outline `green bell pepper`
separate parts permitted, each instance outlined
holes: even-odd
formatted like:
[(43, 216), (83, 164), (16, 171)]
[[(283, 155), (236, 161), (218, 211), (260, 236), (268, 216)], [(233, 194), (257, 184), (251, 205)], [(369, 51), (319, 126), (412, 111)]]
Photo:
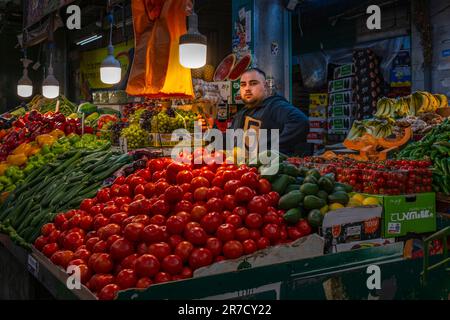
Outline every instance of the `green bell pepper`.
[(0, 183), (6, 186), (8, 186), (12, 184), (12, 182), (10, 178), (6, 176), (0, 176)]

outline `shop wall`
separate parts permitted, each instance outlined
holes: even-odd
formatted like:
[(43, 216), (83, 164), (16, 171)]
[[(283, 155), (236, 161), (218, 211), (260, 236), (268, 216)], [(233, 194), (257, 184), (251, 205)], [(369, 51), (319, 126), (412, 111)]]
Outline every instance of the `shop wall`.
[(14, 34), (3, 32), (0, 35), (0, 62), (0, 114), (21, 104), (19, 98), (16, 94), (16, 90), (17, 82), (22, 75), (22, 64), (20, 60), (21, 56), (20, 50), (15, 48), (17, 40)]

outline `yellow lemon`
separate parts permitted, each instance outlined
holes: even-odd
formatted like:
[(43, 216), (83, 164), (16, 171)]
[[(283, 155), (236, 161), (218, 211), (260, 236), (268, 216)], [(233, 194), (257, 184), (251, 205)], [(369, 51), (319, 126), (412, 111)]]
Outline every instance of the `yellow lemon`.
[(351, 199), (361, 203), (365, 200), (365, 197), (363, 195), (359, 194), (354, 194)]
[(329, 211), (329, 209), (328, 205), (326, 205), (320, 209), (321, 214), (324, 215)]
[(365, 205), (379, 205), (379, 200), (376, 198), (373, 197), (369, 197), (365, 199), (362, 204)]
[(334, 203), (329, 206), (329, 211), (333, 211), (341, 208), (345, 208), (344, 207), (342, 204), (338, 203)]
[(361, 202), (357, 200), (352, 198), (347, 205), (347, 207), (355, 207), (362, 206), (362, 202)]

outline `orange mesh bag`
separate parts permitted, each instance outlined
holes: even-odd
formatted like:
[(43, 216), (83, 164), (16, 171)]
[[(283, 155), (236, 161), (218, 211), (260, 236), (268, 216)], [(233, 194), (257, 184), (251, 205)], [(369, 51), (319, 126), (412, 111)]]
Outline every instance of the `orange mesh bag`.
[(190, 69), (185, 68), (179, 64), (179, 37), (186, 32), (186, 12), (191, 4), (191, 0), (132, 0), (135, 38), (135, 50), (133, 64), (127, 86), (127, 93), (131, 95), (141, 95), (153, 98), (171, 97), (188, 98), (193, 98), (193, 89)]

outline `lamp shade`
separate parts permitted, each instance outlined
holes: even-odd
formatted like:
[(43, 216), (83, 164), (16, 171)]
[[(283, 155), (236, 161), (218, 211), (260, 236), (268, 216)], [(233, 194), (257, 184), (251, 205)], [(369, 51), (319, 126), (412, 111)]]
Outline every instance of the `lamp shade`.
[(207, 54), (207, 38), (203, 35), (199, 33), (198, 28), (198, 17), (194, 12), (188, 19), (189, 27), (188, 32), (180, 37), (179, 42), (179, 60), (181, 65), (187, 68), (198, 68), (202, 67), (206, 64)]
[(119, 61), (114, 57), (114, 49), (112, 45), (108, 45), (108, 55), (103, 61), (100, 68), (100, 77), (102, 82), (108, 84), (115, 84), (120, 82), (121, 78), (121, 65)]

